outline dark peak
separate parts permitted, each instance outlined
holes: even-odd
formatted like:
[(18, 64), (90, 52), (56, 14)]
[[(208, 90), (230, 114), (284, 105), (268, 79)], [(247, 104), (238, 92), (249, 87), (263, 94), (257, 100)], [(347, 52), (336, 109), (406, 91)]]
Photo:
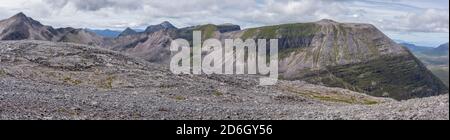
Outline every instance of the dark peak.
[(21, 12), (17, 14), (10, 18), (17, 19), (28, 19), (28, 17), (22, 12)]
[(443, 44), (436, 48), (437, 49), (443, 50), (443, 51), (447, 50), (448, 52), (449, 47), (449, 43), (444, 43), (446, 44)]
[(8, 19), (9, 20), (15, 21), (17, 23), (23, 23), (28, 24), (32, 26), (38, 27), (45, 26), (43, 25), (38, 21), (34, 20), (34, 19), (29, 17), (24, 14), (24, 13), (21, 12), (17, 14)]
[(124, 36), (136, 34), (137, 32), (129, 27), (127, 27), (123, 32), (118, 35), (120, 36)]
[(177, 29), (177, 28), (170, 23), (171, 22), (165, 21), (161, 23), (156, 25), (151, 25), (146, 28), (145, 32), (147, 33), (151, 33), (156, 32), (162, 30)]
[(227, 24), (222, 24), (217, 26), (217, 27), (221, 33), (236, 31), (242, 30), (240, 29), (242, 28), (238, 25), (233, 24), (229, 23), (225, 23)]
[(161, 24), (158, 24), (164, 27), (164, 28), (168, 28), (168, 29), (172, 28), (176, 28), (174, 25), (167, 21), (162, 22)]
[(135, 32), (135, 30), (134, 30), (129, 27), (127, 27), (124, 31), (124, 32), (127, 31), (131, 31)]

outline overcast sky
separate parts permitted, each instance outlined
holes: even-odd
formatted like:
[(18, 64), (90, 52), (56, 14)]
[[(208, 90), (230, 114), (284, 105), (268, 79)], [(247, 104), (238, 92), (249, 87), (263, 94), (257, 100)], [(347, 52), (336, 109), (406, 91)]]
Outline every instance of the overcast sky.
[(360, 22), (373, 24), (385, 32), (392, 38), (398, 40), (403, 40), (416, 43), (420, 45), (434, 46), (441, 43), (448, 42), (449, 26), (449, 0), (0, 0), (0, 19), (7, 18), (21, 11), (46, 25), (51, 25), (57, 27), (68, 27), (104, 29), (122, 29), (126, 27), (141, 28), (164, 21), (169, 21), (178, 27), (182, 27), (210, 23), (216, 24), (229, 23), (237, 24), (245, 28), (285, 23), (306, 22), (315, 21), (326, 18), (342, 22)]

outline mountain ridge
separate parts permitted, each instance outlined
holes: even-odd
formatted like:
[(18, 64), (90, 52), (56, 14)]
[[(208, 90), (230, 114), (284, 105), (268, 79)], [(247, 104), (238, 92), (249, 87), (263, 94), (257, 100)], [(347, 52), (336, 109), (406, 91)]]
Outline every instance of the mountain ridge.
[(228, 24), (217, 25), (209, 24), (182, 28), (178, 29), (168, 22), (149, 26), (145, 32), (117, 37), (112, 39), (104, 39), (83, 30), (57, 29), (65, 34), (57, 42), (71, 42), (92, 45), (96, 45), (116, 51), (123, 52), (133, 56), (142, 58), (153, 63), (167, 64), (170, 60), (171, 53), (169, 47), (171, 41), (178, 38), (192, 40), (192, 31), (197, 30), (202, 31), (202, 39), (212, 38), (223, 39), (229, 38), (234, 39), (238, 38), (245, 39), (279, 39), (280, 70), (281, 78), (288, 80), (304, 80), (310, 83), (333, 87), (339, 87), (380, 97), (390, 97), (400, 100), (438, 95), (448, 93), (448, 88), (437, 78), (406, 48), (396, 43), (371, 24), (351, 23), (341, 23), (331, 20), (325, 19), (316, 22), (304, 23), (283, 24), (246, 29), (242, 30), (238, 25)]

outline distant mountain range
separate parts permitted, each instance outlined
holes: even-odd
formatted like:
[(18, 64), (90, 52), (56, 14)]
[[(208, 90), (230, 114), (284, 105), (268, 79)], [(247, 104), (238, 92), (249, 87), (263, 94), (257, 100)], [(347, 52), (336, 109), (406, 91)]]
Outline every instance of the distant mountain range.
[(138, 32), (128, 28), (114, 38), (103, 37), (89, 30), (68, 28), (53, 29), (52, 27), (43, 25), (21, 13), (8, 19), (0, 21), (0, 40), (39, 40), (59, 42), (68, 42), (93, 45), (128, 54), (154, 63), (167, 64), (170, 60), (171, 53), (168, 47), (173, 39), (183, 38), (192, 41), (192, 32), (196, 30), (202, 31), (202, 39), (213, 38), (222, 39), (235, 38), (248, 39), (279, 39), (279, 66), (281, 78), (287, 80), (300, 80), (319, 85), (343, 88), (379, 97), (389, 97), (400, 100), (444, 94), (448, 93), (448, 89), (443, 82), (430, 72), (423, 63), (419, 60), (404, 47), (394, 42), (374, 26), (369, 24), (349, 23), (340, 23), (330, 20), (322, 20), (317, 22), (273, 25), (242, 30), (239, 25), (227, 24), (218, 25), (210, 24), (182, 28), (178, 28), (167, 22), (150, 26), (144, 32)]
[(413, 44), (407, 43), (402, 43), (400, 44), (406, 47), (412, 51), (412, 52), (416, 53), (420, 53), (424, 54), (433, 55), (442, 56), (449, 55), (449, 43), (446, 43), (441, 45), (437, 47), (432, 47), (418, 46)]
[(121, 31), (117, 31), (108, 29), (101, 30), (89, 29), (85, 29), (91, 32), (93, 32), (100, 36), (105, 37), (114, 38), (118, 37), (121, 33)]
[(441, 45), (437, 47), (425, 47), (417, 46), (413, 44), (403, 43), (402, 45), (410, 49), (414, 55), (420, 59), (433, 73), (437, 76), (448, 86), (449, 86), (449, 43), (446, 43)]

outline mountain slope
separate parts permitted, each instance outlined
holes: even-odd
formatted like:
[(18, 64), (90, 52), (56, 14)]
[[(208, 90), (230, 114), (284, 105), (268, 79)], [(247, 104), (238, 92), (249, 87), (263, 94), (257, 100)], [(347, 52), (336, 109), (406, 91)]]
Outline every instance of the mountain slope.
[(438, 47), (434, 49), (435, 54), (443, 56), (441, 55), (447, 55), (448, 57), (449, 53), (449, 43), (445, 43), (447, 44), (443, 44)]
[(36, 40), (53, 41), (57, 42), (59, 41), (66, 42), (70, 42), (82, 44), (101, 45), (104, 39), (104, 38), (99, 36), (92, 32), (83, 29), (65, 28), (54, 29), (53, 27), (49, 26), (44, 26), (39, 22), (29, 17), (22, 13), (18, 13), (10, 18), (0, 21), (0, 40)]
[(399, 100), (420, 97), (425, 97), (448, 93), (447, 87), (437, 78), (416, 58), (405, 48), (397, 44), (386, 36), (374, 26), (367, 24), (338, 23), (330, 20), (323, 20), (318, 22), (310, 23), (289, 24), (254, 28), (241, 31), (228, 33), (222, 36), (222, 38), (248, 38), (279, 39), (279, 43), (280, 71), (284, 79), (293, 80), (301, 79), (313, 83), (334, 87), (340, 87), (367, 93), (374, 96), (382, 96), (391, 97)]
[(131, 35), (139, 33), (134, 30), (128, 27), (129, 28), (127, 28), (118, 35), (119, 36), (124, 36)]
[(6, 20), (1, 20), (0, 23), (0, 40), (21, 40), (25, 39), (40, 40), (51, 40), (56, 37), (54, 36), (58, 33), (51, 27), (42, 25), (40, 22), (33, 20), (33, 19), (26, 16), (22, 13), (19, 13)]

